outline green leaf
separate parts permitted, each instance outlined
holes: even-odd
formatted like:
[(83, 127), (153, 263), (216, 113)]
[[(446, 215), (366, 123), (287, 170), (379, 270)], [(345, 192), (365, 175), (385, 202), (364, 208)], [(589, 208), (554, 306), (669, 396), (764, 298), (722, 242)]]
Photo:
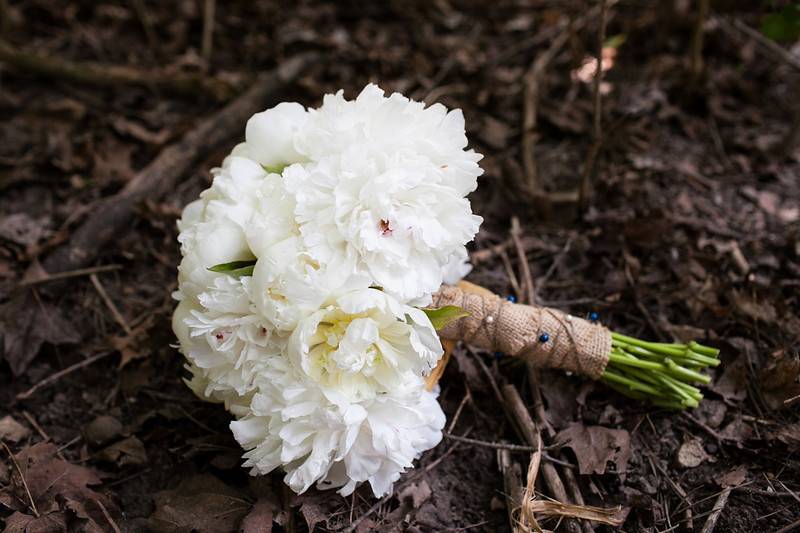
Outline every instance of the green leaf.
[(782, 42), (797, 40), (800, 36), (800, 3), (786, 5), (780, 12), (770, 14), (764, 17), (761, 27), (762, 34), (775, 41)]
[(422, 310), (428, 317), (432, 324), (434, 329), (438, 331), (444, 329), (447, 325), (453, 321), (470, 315), (470, 313), (462, 308), (461, 307), (449, 305), (439, 308), (426, 308)]
[(276, 165), (262, 165), (262, 168), (268, 173), (282, 174), (282, 171), (289, 165), (283, 164), (280, 164)]
[(208, 268), (209, 271), (220, 273), (224, 273), (234, 277), (248, 276), (252, 276), (256, 262), (256, 260), (241, 260), (227, 263), (218, 264)]

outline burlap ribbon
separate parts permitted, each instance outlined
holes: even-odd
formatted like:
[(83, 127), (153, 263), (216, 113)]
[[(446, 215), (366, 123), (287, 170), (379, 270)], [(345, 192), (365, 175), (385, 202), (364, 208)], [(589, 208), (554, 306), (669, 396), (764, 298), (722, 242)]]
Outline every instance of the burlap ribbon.
[(604, 327), (554, 309), (512, 303), (478, 286), (462, 281), (458, 286), (443, 286), (433, 297), (432, 307), (458, 306), (468, 311), (470, 315), (452, 322), (438, 333), (442, 339), (461, 341), (484, 350), (503, 353), (512, 356), (529, 358), (535, 365), (542, 367), (557, 368), (578, 373), (594, 379), (600, 378), (606, 366), (611, 350), (611, 333)]

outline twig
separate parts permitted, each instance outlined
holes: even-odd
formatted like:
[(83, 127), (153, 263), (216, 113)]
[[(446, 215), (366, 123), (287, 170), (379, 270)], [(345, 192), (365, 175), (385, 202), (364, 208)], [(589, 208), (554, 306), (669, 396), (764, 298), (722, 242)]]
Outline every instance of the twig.
[(498, 449), (497, 456), (498, 466), (503, 478), (504, 493), (506, 497), (506, 504), (509, 523), (511, 531), (518, 531), (516, 515), (517, 510), (521, 507), (522, 501), (521, 467), (519, 463), (512, 461), (510, 450), (504, 449)]
[(51, 274), (48, 274), (42, 277), (36, 277), (24, 280), (19, 283), (20, 287), (28, 286), (76, 277), (79, 277), (96, 273), (100, 273), (113, 271), (121, 269), (123, 266), (116, 264), (109, 265), (102, 265), (94, 267), (84, 268)]
[(698, 0), (698, 4), (696, 18), (693, 30), (691, 42), (690, 57), (690, 72), (692, 81), (696, 83), (699, 79), (704, 67), (703, 56), (704, 24), (708, 14), (709, 4), (709, 0)]
[(800, 519), (799, 519), (776, 531), (775, 533), (787, 533), (796, 529), (800, 526)]
[[(517, 390), (513, 385), (507, 384), (503, 386), (503, 395), (509, 410), (513, 415), (515, 422), (528, 444), (532, 446), (537, 446), (540, 438), (539, 427), (534, 423)], [(545, 482), (553, 496), (558, 501), (564, 503), (570, 503), (567, 497), (566, 490), (555, 466), (548, 462), (540, 463), (540, 469)], [(573, 533), (579, 533), (581, 529), (577, 522), (570, 520), (566, 522), (567, 529)]]
[(528, 305), (535, 305), (535, 296), (536, 292), (526, 253), (521, 240), (522, 229), (518, 218), (515, 215), (511, 220), (511, 229), (510, 233), (516, 249), (522, 275), (522, 280), (525, 293), (520, 295)]
[(754, 40), (762, 49), (770, 54), (775, 59), (781, 61), (799, 71), (800, 71), (800, 56), (790, 52), (741, 21), (725, 17), (714, 16), (713, 19), (724, 31), (730, 35), (734, 35), (737, 31)]
[(158, 42), (152, 21), (150, 18), (143, 0), (133, 0), (132, 2), (137, 15), (144, 31), (146, 39), (150, 48), (153, 53), (157, 52), (158, 46)]
[(111, 516), (107, 509), (99, 499), (94, 499), (95, 503), (99, 506), (104, 516), (115, 533), (121, 533), (121, 530)]
[(37, 391), (54, 383), (63, 377), (75, 371), (88, 366), (116, 352), (112, 350), (113, 351), (102, 352), (57, 372), (37, 383), (26, 391), (21, 393), (16, 396), (16, 400), (24, 400), (30, 397)]
[(12, 462), (16, 468), (19, 474), (25, 490), (30, 502), (31, 509), (37, 519), (40, 515), (37, 509), (26, 480), (24, 475), (14, 455), (5, 442), (0, 440), (0, 444), (2, 445), (6, 452), (9, 456)]
[[(486, 248), (475, 251), (470, 253), (470, 262), (474, 265), (488, 261), (515, 245), (513, 239), (510, 238), (505, 241)], [(540, 248), (548, 248), (548, 245), (540, 239), (533, 237), (522, 237), (522, 245), (526, 252), (532, 250)]]
[[(540, 378), (540, 370), (531, 364), (527, 364), (528, 375), (528, 379), (532, 394), (534, 404), (533, 409), (534, 419), (538, 426), (543, 429), (546, 439), (548, 443), (554, 439), (556, 435), (554, 428), (550, 425), (546, 417), (541, 390), (539, 386)], [(574, 474), (570, 468), (563, 470), (563, 479), (571, 497), (576, 505), (583, 506), (585, 502)], [(594, 529), (591, 523), (587, 520), (580, 520), (580, 526), (584, 533), (592, 533)]]
[(532, 453), (538, 450), (535, 447), (501, 442), (492, 442), (453, 435), (449, 433), (445, 433), (444, 435), (447, 439), (474, 445), (503, 450), (507, 450), (511, 452), (523, 452)]
[(119, 65), (106, 65), (90, 62), (71, 62), (64, 59), (44, 56), (17, 49), (0, 38), (0, 61), (24, 73), (68, 82), (100, 87), (114, 87), (130, 85), (148, 88), (183, 97), (196, 98), (200, 96), (210, 97), (218, 102), (230, 99), (238, 90), (224, 80), (196, 73), (179, 73), (153, 69), (143, 70), (132, 67)]
[(534, 291), (534, 299), (538, 298), (539, 291), (545, 286), (558, 267), (559, 267), (565, 256), (569, 253), (573, 241), (573, 237), (571, 234), (565, 245), (555, 258), (553, 262), (544, 275), (539, 279)]
[(603, 71), (602, 66), (602, 58), (603, 48), (606, 37), (606, 28), (608, 5), (606, 0), (600, 0), (600, 14), (596, 56), (596, 70), (593, 82), (593, 141), (584, 166), (579, 191), (579, 209), (584, 212), (591, 193), (591, 184), (595, 169), (596, 161), (600, 148), (602, 140), (601, 118), (602, 118), (601, 84)]
[[(22, 414), (26, 419), (34, 428), (39, 435), (43, 438), (44, 442), (49, 442), (53, 440), (49, 435), (41, 426), (31, 414), (25, 410), (22, 410)], [(65, 460), (65, 459), (61, 452), (61, 448), (56, 449), (56, 453), (60, 459)]]
[(712, 533), (720, 516), (726, 505), (731, 491), (731, 487), (727, 487), (721, 492), (714, 505), (712, 510), (705, 523), (700, 533)]
[(569, 39), (571, 27), (566, 25), (551, 43), (547, 50), (537, 56), (524, 76), (523, 122), (522, 131), (522, 158), (526, 181), (524, 191), (531, 195), (541, 194), (543, 188), (540, 182), (534, 152), (536, 136), (538, 105), (543, 76), (547, 68)]
[(212, 54), (213, 44), (213, 37), (215, 18), (215, 12), (216, 0), (205, 0), (204, 3), (203, 26), (202, 37), (202, 56), (208, 66)]
[(125, 319), (104, 288), (96, 274), (92, 273), (90, 276), (90, 280), (104, 302), (106, 306), (110, 311), (115, 320), (126, 333), (129, 337), (132, 333), (132, 330)]

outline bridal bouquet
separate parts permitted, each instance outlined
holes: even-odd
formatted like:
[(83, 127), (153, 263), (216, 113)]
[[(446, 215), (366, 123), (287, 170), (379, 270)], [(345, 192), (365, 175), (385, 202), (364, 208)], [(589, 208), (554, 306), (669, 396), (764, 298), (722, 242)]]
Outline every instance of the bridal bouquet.
[(438, 387), (426, 387), (425, 377), (439, 364), (443, 352), (439, 336), (534, 359), (542, 365), (572, 370), (601, 379), (629, 395), (671, 407), (695, 406), (702, 396), (690, 383), (708, 379), (697, 371), (717, 362), (715, 351), (701, 346), (647, 343), (608, 332), (603, 326), (551, 310), (519, 305), (494, 296), (478, 295), (454, 286), (469, 270), (465, 245), (475, 237), (482, 219), (473, 214), (466, 196), (476, 188), (481, 155), (467, 149), (463, 114), (438, 104), (428, 107), (396, 93), (388, 97), (376, 86), (370, 84), (351, 102), (340, 93), (326, 96), (320, 109), (307, 109), (296, 103), (284, 103), (254, 116), (247, 122), (245, 138), (213, 173), (213, 185), (185, 208), (179, 225), (182, 256), (173, 325), (192, 378), (186, 384), (202, 399), (222, 403), (235, 418), (230, 427), (253, 474), (265, 474), (282, 467), (286, 483), (299, 494), (315, 484), (348, 495), (362, 482), (369, 482), (376, 497), (384, 494), (421, 453), (440, 443), (445, 417), (437, 401)]

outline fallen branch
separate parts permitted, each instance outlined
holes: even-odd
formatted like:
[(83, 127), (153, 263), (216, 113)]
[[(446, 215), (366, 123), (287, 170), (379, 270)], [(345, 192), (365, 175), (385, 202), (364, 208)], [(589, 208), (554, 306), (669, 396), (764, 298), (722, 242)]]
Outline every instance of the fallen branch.
[(314, 56), (301, 56), (289, 60), (275, 70), (260, 76), (253, 86), (234, 101), (193, 128), (179, 141), (164, 149), (159, 156), (138, 173), (120, 192), (102, 202), (92, 214), (73, 234), (68, 243), (55, 250), (42, 264), (46, 272), (58, 272), (84, 267), (96, 257), (100, 250), (124, 228), (132, 217), (135, 205), (145, 199), (155, 200), (174, 188), (176, 184), (196, 162), (214, 148), (230, 138), (232, 132), (241, 131), (244, 123), (255, 111), (263, 108), (274, 95), (307, 68)]
[(132, 67), (119, 65), (107, 65), (91, 62), (71, 62), (61, 58), (49, 57), (17, 49), (4, 40), (0, 39), (0, 61), (21, 72), (32, 75), (86, 85), (104, 87), (116, 87), (129, 85), (150, 88), (157, 91), (184, 97), (196, 98), (201, 95), (219, 101), (229, 100), (238, 90), (226, 81), (199, 73), (190, 73), (170, 72), (163, 69), (150, 69), (144, 70)]
[(18, 394), (17, 393), (16, 400), (25, 400), (41, 389), (51, 385), (59, 380), (63, 377), (75, 371), (90, 365), (116, 352), (114, 351), (105, 351), (81, 361), (55, 373), (39, 382), (26, 391)]
[[(158, 200), (174, 187), (199, 160), (231, 137), (232, 132), (242, 131), (242, 126), (253, 112), (264, 108), (272, 98), (316, 60), (316, 55), (309, 54), (296, 57), (284, 63), (276, 69), (259, 76), (253, 86), (222, 109), (201, 122), (178, 141), (167, 147), (116, 194), (100, 202), (84, 222), (71, 236), (68, 242), (56, 249), (41, 264), (49, 279), (68, 271), (86, 273), (89, 265), (107, 245), (129, 226), (137, 205), (145, 199)], [(20, 309), (30, 309), (34, 303), (31, 291), (21, 290), (0, 310), (0, 326), (4, 337), (5, 355), (15, 375), (20, 375), (32, 361), (44, 341), (52, 337), (48, 329), (49, 318), (42, 315), (43, 311), (37, 308), (27, 313), (20, 313)], [(63, 283), (51, 288), (54, 293), (63, 289)], [(42, 275), (38, 266), (31, 276)]]
[(705, 523), (700, 533), (712, 533), (714, 530), (719, 517), (726, 506), (732, 487), (727, 487), (721, 492), (714, 505), (712, 510)]

